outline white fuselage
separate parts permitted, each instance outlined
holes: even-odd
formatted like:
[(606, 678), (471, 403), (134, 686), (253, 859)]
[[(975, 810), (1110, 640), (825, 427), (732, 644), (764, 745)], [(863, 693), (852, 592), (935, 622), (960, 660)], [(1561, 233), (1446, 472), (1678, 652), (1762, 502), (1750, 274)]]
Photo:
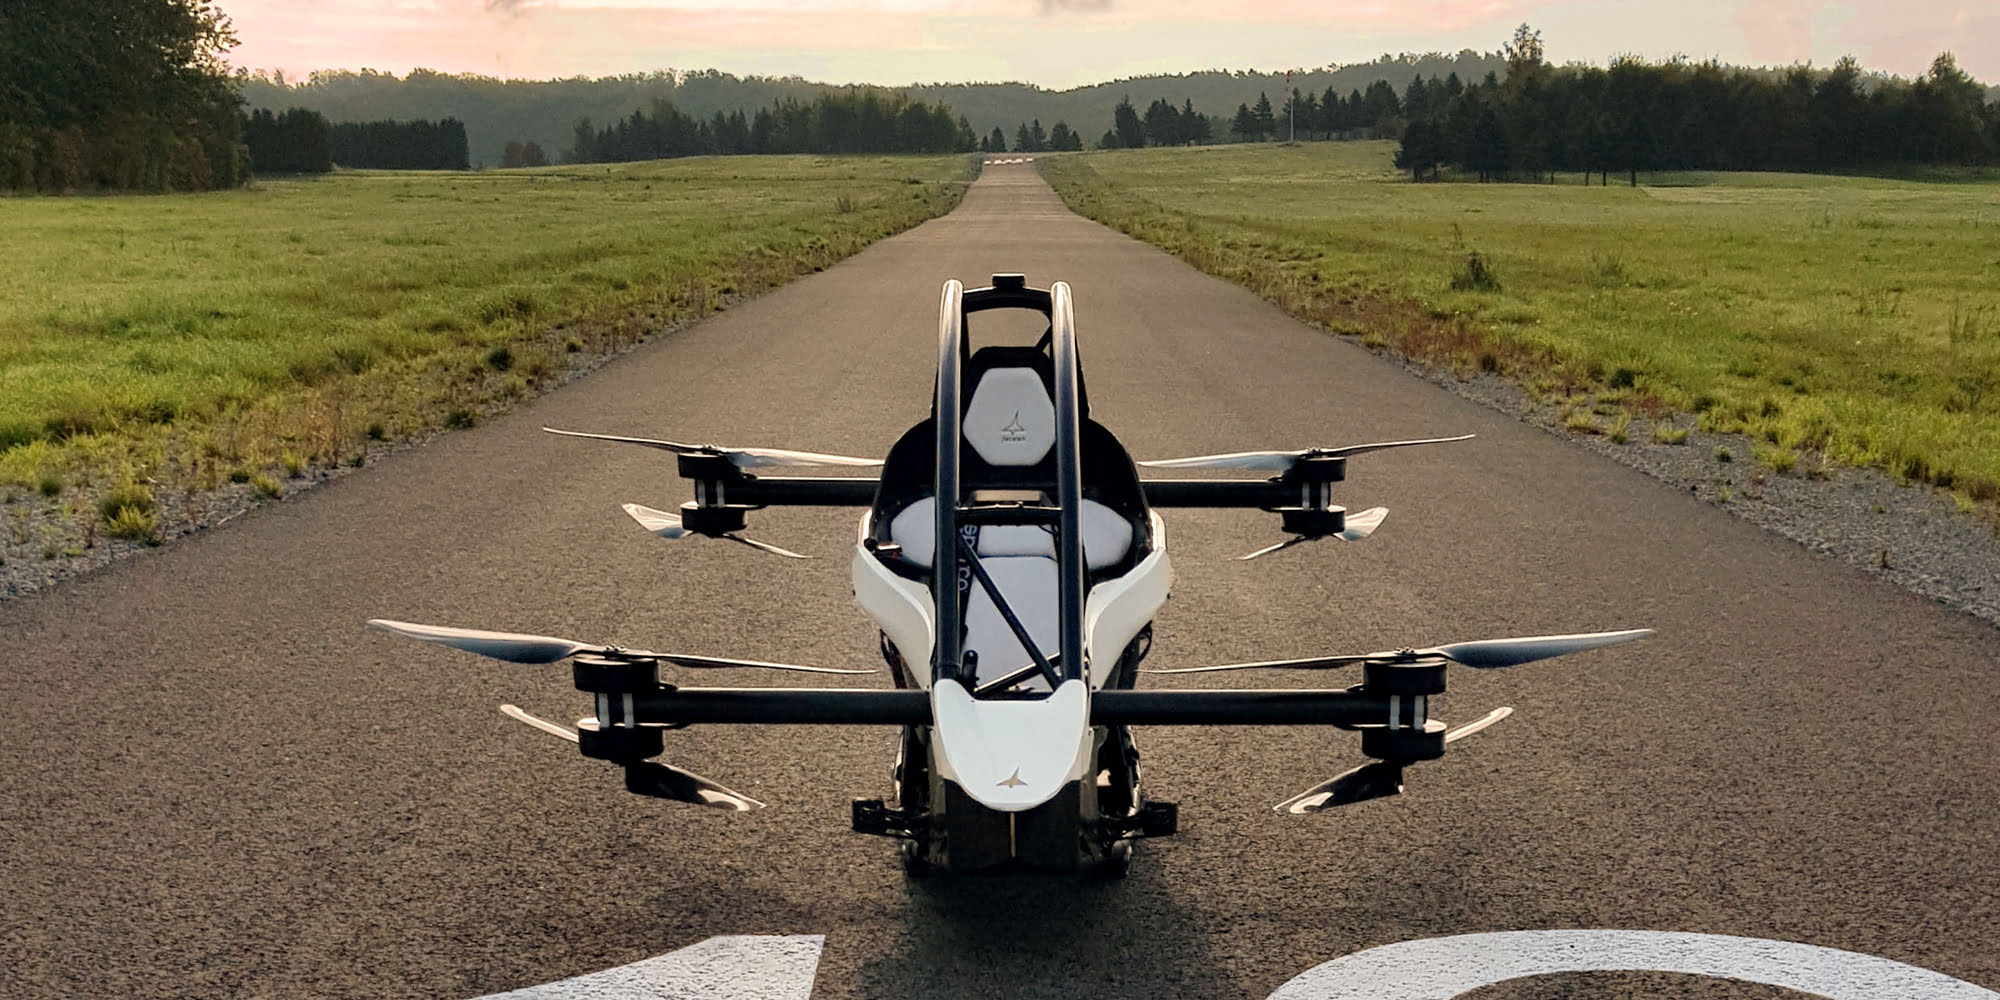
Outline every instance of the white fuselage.
[[(1089, 694), (1107, 682), (1125, 649), (1165, 603), (1171, 582), (1163, 522), (1151, 513), (1152, 550), (1130, 571), (1089, 588), (1083, 618), (1088, 681), (1068, 681), (1043, 698), (975, 699), (958, 680), (933, 681), (931, 673), (937, 614), (927, 585), (891, 572), (872, 551), (857, 542), (851, 569), (856, 600), (887, 636), (914, 682), (931, 693), (938, 773), (981, 803), (998, 811), (1019, 812), (1048, 801), (1069, 782), (1084, 778), (1091, 763), (1094, 739), (1089, 721)], [(981, 561), (1038, 649), (1050, 656), (1060, 647), (1054, 548), (1044, 552), (1022, 537), (997, 533), (990, 543), (982, 536)], [(989, 681), (1031, 661), (1018, 639), (976, 586), (967, 607), (966, 650), (979, 654), (978, 677)], [(920, 538), (905, 543), (905, 554), (929, 562), (930, 547)], [(872, 512), (861, 519), (861, 539), (872, 537)], [(1091, 553), (1088, 533), (1085, 552), (1109, 563), (1123, 554)], [(1046, 683), (1036, 678), (1021, 687), (1047, 693)]]

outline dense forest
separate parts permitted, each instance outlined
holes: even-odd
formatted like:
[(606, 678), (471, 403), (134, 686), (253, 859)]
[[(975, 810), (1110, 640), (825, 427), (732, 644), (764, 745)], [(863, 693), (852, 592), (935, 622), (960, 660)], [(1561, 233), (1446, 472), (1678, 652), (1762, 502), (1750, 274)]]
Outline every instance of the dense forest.
[(247, 150), (249, 169), (256, 173), (323, 173), (332, 170), (333, 163), (329, 134), (330, 128), (324, 117), (316, 112), (303, 109), (291, 109), (275, 115), (270, 110), (258, 109), (245, 117), (244, 139)]
[(0, 188), (57, 192), (93, 187), (167, 191), (234, 187), (244, 179), (239, 89), (221, 64), (220, 55), (235, 42), (229, 22), (211, 0), (8, 0), (0, 5)]
[(1010, 148), (1004, 131), (998, 127), (978, 140), (977, 151), (984, 153), (1067, 151), (1080, 151), (1084, 148), (1082, 136), (1070, 128), (1066, 122), (1059, 121), (1045, 131), (1039, 119), (1017, 125), (1013, 144)]
[(333, 162), (344, 167), (373, 169), (462, 170), (469, 168), (467, 136), (462, 122), (448, 118), (440, 122), (406, 121), (339, 122), (331, 125), (328, 140)]
[(1974, 165), (2000, 162), (2000, 101), (1960, 69), (1950, 53), (1938, 55), (1927, 74), (1914, 81), (1868, 78), (1851, 58), (1820, 74), (1802, 66), (1776, 73), (1724, 68), (1713, 63), (1616, 61), (1608, 68), (1547, 65), (1538, 34), (1523, 25), (1506, 50), (1507, 71), (1466, 87), (1456, 81), (1414, 81), (1395, 110), (1403, 140), (1396, 164), (1418, 178), (1437, 175), (1442, 164), (1480, 180), (1507, 177), (1542, 179), (1557, 171), (1626, 175), (1634, 185), (1640, 170), (1838, 170), (1891, 164)]
[[(317, 112), (295, 108), (276, 115), (261, 108), (246, 115), (243, 129), (250, 170), (258, 174), (327, 172), (336, 167), (362, 169), (468, 170), (468, 155), (464, 125), (456, 120), (399, 122), (387, 121), (330, 124)], [(508, 155), (522, 159), (522, 151), (514, 148)], [(538, 163), (515, 162), (509, 166), (542, 165)]]
[(869, 90), (824, 91), (808, 103), (785, 97), (747, 117), (739, 110), (700, 119), (680, 110), (669, 98), (654, 98), (649, 113), (636, 111), (599, 130), (586, 117), (575, 124), (569, 149), (571, 162), (616, 162), (708, 155), (799, 153), (943, 153), (972, 151), (979, 143), (968, 122), (954, 115), (948, 107), (910, 100), (905, 95)]

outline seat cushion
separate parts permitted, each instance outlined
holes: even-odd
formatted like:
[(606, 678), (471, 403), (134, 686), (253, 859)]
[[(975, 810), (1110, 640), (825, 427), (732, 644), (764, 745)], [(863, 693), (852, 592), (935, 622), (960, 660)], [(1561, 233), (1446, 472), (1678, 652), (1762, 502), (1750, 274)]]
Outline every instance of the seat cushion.
[[(1086, 564), (1095, 571), (1116, 564), (1127, 556), (1133, 541), (1133, 525), (1109, 506), (1085, 499), (1080, 520)], [(890, 520), (890, 539), (902, 547), (904, 559), (927, 567), (932, 566), (935, 554), (935, 499), (927, 496), (907, 506)], [(981, 528), (978, 552), (982, 557), (1039, 555), (1053, 558), (1056, 554), (1052, 533), (1039, 525), (988, 525)]]
[[(1052, 656), (1059, 648), (1059, 603), (1057, 597), (1058, 568), (1054, 559), (1040, 556), (999, 556), (981, 559), (981, 563), (1015, 615), (1044, 656)], [(1034, 661), (981, 585), (974, 583), (967, 602), (965, 620), (966, 631), (965, 650), (979, 654), (976, 675), (969, 688), (994, 680)], [(1050, 690), (1045, 681), (1039, 678), (1021, 685), (1028, 690)]]

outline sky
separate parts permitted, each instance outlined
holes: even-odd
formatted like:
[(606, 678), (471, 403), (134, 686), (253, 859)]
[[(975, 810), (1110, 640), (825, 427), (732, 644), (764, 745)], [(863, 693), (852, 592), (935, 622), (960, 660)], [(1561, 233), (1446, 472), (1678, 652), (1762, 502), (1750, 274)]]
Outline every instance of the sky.
[(1215, 69), (1270, 71), (1366, 62), (1386, 53), (1500, 49), (1521, 22), (1540, 32), (1550, 62), (1603, 62), (1620, 54), (1749, 65), (1829, 64), (1850, 53), (1869, 69), (1915, 77), (1942, 51), (1953, 51), (1963, 69), (1988, 85), (2000, 83), (2000, 0), (723, 0), (218, 0), (240, 36), (228, 62), (245, 69), (281, 70), (295, 78), (317, 69), (373, 69), (401, 74), (415, 68), (532, 79), (716, 68), (738, 75), (800, 76), (818, 82), (883, 84), (1022, 81), (1057, 90), (1133, 76)]

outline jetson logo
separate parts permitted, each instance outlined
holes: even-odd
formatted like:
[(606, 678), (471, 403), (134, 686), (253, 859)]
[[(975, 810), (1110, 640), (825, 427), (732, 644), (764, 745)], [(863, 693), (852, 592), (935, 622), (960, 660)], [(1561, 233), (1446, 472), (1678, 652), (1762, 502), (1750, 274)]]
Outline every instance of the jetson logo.
[(1020, 421), (1020, 414), (1017, 409), (1010, 423), (1000, 429), (1000, 440), (1005, 443), (1017, 443), (1026, 441), (1028, 436), (1025, 428)]

